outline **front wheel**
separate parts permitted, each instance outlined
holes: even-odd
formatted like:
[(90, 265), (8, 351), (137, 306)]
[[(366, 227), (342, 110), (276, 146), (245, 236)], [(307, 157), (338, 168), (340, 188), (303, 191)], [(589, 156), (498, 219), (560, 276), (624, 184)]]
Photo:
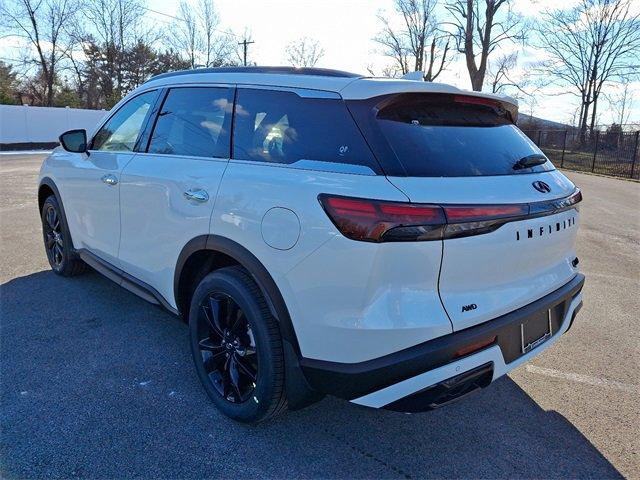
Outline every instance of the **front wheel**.
[(284, 385), (284, 362), (281, 338), (277, 321), (271, 314), (260, 290), (249, 274), (242, 267), (227, 267), (208, 274), (197, 287), (192, 298), (189, 317), (190, 338), (192, 354), (198, 375), (208, 395), (220, 411), (232, 419), (246, 423), (256, 423), (272, 417), (283, 411), (287, 406)]
[(52, 269), (57, 274), (68, 277), (78, 275), (84, 272), (87, 267), (83, 261), (76, 257), (71, 240), (68, 227), (58, 201), (55, 196), (51, 195), (45, 201), (42, 208), (41, 217), (44, 241), (47, 258)]

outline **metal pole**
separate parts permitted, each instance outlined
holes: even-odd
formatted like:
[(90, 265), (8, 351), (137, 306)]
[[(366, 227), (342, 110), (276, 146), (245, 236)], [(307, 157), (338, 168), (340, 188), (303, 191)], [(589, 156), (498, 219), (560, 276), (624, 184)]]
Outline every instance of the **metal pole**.
[(635, 132), (635, 144), (634, 146), (633, 155), (631, 173), (631, 177), (633, 180), (634, 176), (637, 157), (639, 137), (640, 135), (640, 131)]
[(539, 148), (541, 148), (541, 132), (543, 131), (539, 130), (538, 133), (538, 141), (537, 143)]
[(238, 45), (242, 45), (243, 47), (243, 62), (244, 66), (247, 66), (247, 53), (248, 45), (256, 42), (252, 41), (248, 41), (245, 37), (242, 42), (238, 43)]
[(598, 148), (599, 132), (600, 131), (596, 130), (595, 134), (594, 153), (591, 171), (593, 173), (595, 168), (595, 164)]
[(568, 131), (566, 129), (564, 132), (563, 149), (562, 148), (561, 164), (561, 168), (563, 167), (564, 161), (565, 152), (566, 146), (567, 135)]

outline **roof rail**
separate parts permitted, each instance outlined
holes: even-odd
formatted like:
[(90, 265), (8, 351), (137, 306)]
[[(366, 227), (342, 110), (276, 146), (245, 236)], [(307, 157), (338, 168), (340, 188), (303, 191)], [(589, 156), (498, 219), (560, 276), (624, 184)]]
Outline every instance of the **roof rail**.
[(287, 66), (241, 66), (237, 67), (226, 67), (204, 68), (177, 71), (164, 73), (153, 76), (149, 80), (154, 80), (176, 76), (196, 74), (221, 73), (253, 73), (276, 74), (309, 75), (331, 77), (357, 78), (364, 76), (359, 74), (343, 71), (331, 69), (310, 67), (303, 67), (299, 68)]

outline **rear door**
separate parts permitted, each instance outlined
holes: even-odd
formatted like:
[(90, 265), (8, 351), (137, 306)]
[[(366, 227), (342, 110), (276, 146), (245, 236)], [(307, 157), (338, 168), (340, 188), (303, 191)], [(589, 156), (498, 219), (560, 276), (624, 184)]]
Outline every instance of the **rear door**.
[(376, 111), (375, 127), (406, 175), (389, 176), (389, 180), (407, 195), (412, 202), (442, 205), (447, 218), (438, 291), (456, 331), (491, 319), (533, 302), (568, 282), (578, 272), (573, 264), (578, 215), (577, 208), (569, 203), (577, 202), (576, 187), (547, 160), (539, 149), (513, 124), (511, 115), (497, 102), (471, 97), (452, 95), (405, 94), (388, 100)]
[(173, 274), (179, 254), (187, 242), (196, 236), (209, 234), (210, 219), (218, 188), (230, 156), (230, 132), (234, 89), (231, 85), (178, 87), (168, 90), (148, 138), (148, 145), (124, 168), (120, 185), (121, 193), (121, 217), (122, 231), (119, 254), (122, 269), (159, 291), (166, 300), (173, 301)]

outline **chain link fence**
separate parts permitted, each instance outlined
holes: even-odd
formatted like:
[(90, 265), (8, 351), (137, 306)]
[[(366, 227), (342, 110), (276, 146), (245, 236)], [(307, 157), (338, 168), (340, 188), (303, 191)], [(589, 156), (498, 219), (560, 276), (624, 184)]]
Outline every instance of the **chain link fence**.
[(557, 167), (580, 171), (585, 171), (612, 176), (635, 179), (640, 179), (640, 131), (626, 131), (611, 128), (606, 130), (593, 130), (581, 135), (579, 130), (524, 129), (523, 131), (547, 156)]

